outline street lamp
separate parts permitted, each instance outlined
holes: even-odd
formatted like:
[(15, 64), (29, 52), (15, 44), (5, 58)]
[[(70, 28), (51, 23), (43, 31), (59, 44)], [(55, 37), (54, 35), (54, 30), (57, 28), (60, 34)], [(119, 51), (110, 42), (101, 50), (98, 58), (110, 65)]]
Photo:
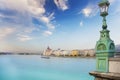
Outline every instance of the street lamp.
[(109, 59), (110, 57), (114, 57), (115, 47), (114, 43), (110, 37), (109, 32), (111, 31), (107, 30), (106, 17), (108, 14), (108, 10), (110, 3), (109, 4), (108, 0), (100, 0), (102, 1), (98, 3), (100, 4), (98, 4), (100, 8), (100, 14), (103, 18), (103, 22), (102, 26), (103, 30), (100, 31), (100, 39), (97, 41), (95, 49), (96, 55), (96, 62), (97, 60), (96, 64), (97, 62), (96, 67), (97, 69), (96, 70), (100, 72), (109, 72)]
[(102, 27), (103, 29), (107, 29), (106, 18), (106, 17), (108, 14), (108, 9), (110, 4), (108, 0), (101, 0), (101, 2), (99, 4), (100, 10), (100, 14), (103, 18), (103, 23)]

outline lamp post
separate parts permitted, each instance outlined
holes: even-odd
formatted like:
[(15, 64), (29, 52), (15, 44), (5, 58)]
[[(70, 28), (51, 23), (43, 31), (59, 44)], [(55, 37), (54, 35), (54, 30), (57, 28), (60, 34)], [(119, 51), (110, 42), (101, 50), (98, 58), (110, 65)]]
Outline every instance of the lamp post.
[(108, 9), (110, 4), (108, 0), (100, 0), (102, 1), (98, 3), (100, 4), (98, 4), (100, 8), (100, 14), (103, 18), (103, 22), (102, 27), (103, 28), (100, 32), (100, 38), (97, 42), (95, 47), (96, 59), (96, 71), (90, 72), (89, 74), (94, 76), (96, 78), (93, 80), (118, 80), (116, 76), (115, 78), (116, 74), (112, 73), (111, 73), (110, 69), (111, 70), (110, 58), (113, 57), (114, 57), (115, 49), (115, 45), (112, 39), (110, 38), (109, 33), (110, 32), (107, 28), (106, 17), (108, 14)]
[(110, 4), (108, 0), (100, 0), (102, 1), (98, 3), (100, 4), (98, 4), (100, 8), (100, 14), (103, 18), (103, 22), (102, 26), (103, 30), (100, 31), (100, 39), (97, 41), (95, 49), (96, 55), (96, 70), (100, 72), (109, 72), (109, 58), (114, 56), (115, 48), (114, 42), (110, 39), (109, 32), (111, 31), (107, 30), (106, 16), (108, 15), (108, 9)]
[(100, 14), (103, 18), (103, 23), (102, 27), (103, 29), (107, 29), (106, 18), (106, 17), (108, 14), (108, 9), (110, 4), (108, 0), (102, 0), (99, 4), (100, 10)]

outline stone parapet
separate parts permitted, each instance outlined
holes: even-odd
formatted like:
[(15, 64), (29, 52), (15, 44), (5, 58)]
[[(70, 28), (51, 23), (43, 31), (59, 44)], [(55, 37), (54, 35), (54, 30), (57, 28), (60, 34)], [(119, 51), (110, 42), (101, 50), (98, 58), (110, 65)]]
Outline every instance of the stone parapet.
[(120, 80), (120, 73), (105, 73), (94, 71), (89, 73), (89, 74), (95, 77), (95, 80)]
[(109, 58), (109, 72), (114, 73), (120, 73), (120, 58)]

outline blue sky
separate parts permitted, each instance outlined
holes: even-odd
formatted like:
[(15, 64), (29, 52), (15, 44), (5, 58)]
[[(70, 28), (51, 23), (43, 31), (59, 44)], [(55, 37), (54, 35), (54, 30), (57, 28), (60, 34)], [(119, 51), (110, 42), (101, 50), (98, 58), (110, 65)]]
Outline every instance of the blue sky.
[[(90, 49), (95, 47), (96, 42), (99, 38), (100, 33), (99, 32), (102, 28), (101, 29), (102, 23), (102, 17), (100, 17), (99, 7), (98, 6), (98, 2), (101, 0), (0, 0), (0, 47), (0, 51), (13, 52), (39, 52), (44, 50), (48, 46), (49, 46), (53, 49), (58, 49), (58, 48), (66, 50), (79, 49)], [(113, 41), (114, 39), (115, 44), (120, 44), (120, 35), (119, 37), (120, 24), (119, 19), (120, 21), (120, 0), (109, 0), (110, 2), (109, 15), (107, 16), (107, 20), (108, 28), (111, 32), (109, 33)]]

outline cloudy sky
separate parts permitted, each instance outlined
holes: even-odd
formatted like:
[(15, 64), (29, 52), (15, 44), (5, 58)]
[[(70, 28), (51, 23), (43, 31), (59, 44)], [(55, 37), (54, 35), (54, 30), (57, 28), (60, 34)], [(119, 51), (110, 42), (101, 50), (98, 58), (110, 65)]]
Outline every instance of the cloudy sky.
[[(58, 48), (67, 50), (74, 49), (83, 49), (94, 48), (97, 40), (99, 39), (99, 31), (101, 30), (102, 22), (102, 17), (100, 17), (98, 3), (101, 0), (0, 0), (0, 51), (13, 52), (39, 52), (43, 50), (48, 46), (49, 46), (53, 49), (58, 49)], [(111, 32), (110, 33), (112, 40), (114, 40), (115, 44), (120, 44), (120, 34), (119, 36), (120, 28), (120, 0), (109, 0), (111, 4), (109, 10), (109, 15), (107, 16), (107, 20), (108, 28)]]

